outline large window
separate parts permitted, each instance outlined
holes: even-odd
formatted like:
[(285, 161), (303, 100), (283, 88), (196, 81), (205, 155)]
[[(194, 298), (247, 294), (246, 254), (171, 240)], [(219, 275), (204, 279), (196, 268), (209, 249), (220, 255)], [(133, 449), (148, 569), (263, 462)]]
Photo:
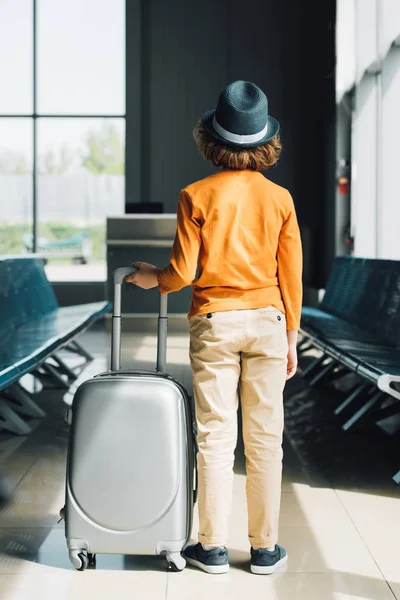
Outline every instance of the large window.
[(124, 214), (125, 120), (125, 0), (0, 0), (0, 78), (2, 91), (0, 98), (0, 254), (37, 251), (45, 257), (48, 277), (53, 280), (105, 280), (105, 224), (107, 215)]
[(33, 225), (32, 210), (32, 182), (33, 133), (32, 120), (27, 118), (0, 118), (0, 254), (19, 254), (22, 249), (23, 235), (31, 235)]

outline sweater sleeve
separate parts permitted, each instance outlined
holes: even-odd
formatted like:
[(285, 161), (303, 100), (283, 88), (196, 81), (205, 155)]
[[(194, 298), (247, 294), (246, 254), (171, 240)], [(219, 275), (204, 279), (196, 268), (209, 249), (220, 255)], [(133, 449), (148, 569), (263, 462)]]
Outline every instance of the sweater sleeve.
[(190, 198), (186, 192), (182, 191), (179, 199), (177, 213), (177, 228), (169, 265), (160, 271), (158, 278), (159, 289), (161, 293), (165, 294), (178, 291), (186, 286), (191, 285), (196, 276), (197, 267), (201, 241), (201, 227), (194, 214), (193, 206)]
[(300, 326), (301, 311), (302, 303), (302, 247), (300, 233), (293, 200), (288, 191), (289, 199), (289, 211), (281, 230), (279, 238), (277, 257), (278, 269), (278, 280), (286, 312), (287, 330), (298, 330)]

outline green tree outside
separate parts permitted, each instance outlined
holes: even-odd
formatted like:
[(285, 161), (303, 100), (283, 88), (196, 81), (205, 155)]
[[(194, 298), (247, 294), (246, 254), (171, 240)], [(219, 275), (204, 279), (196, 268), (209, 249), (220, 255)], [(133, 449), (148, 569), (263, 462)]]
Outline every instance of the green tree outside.
[(15, 174), (22, 175), (26, 175), (31, 173), (31, 169), (28, 167), (28, 163), (26, 157), (22, 155), (21, 155), (18, 160), (15, 170)]
[[(117, 128), (111, 123), (105, 121), (101, 129), (90, 131), (86, 139), (86, 147), (80, 156), (82, 166), (92, 174), (124, 175), (125, 169), (124, 161), (125, 157), (124, 144)], [(104, 258), (104, 248), (105, 224), (91, 226), (83, 228), (77, 227), (67, 222), (41, 222), (41, 236), (51, 240), (58, 239), (64, 239), (82, 231), (88, 232), (93, 242), (93, 260), (100, 260)], [(67, 173), (74, 162), (74, 155), (69, 147), (64, 144), (58, 154), (52, 148), (39, 158), (39, 173), (49, 175), (63, 175)], [(23, 234), (31, 231), (31, 224), (18, 224), (12, 225), (0, 221), (0, 254), (20, 253), (23, 249), (22, 239)], [(31, 173), (26, 156), (11, 153), (6, 156), (0, 156), (0, 174), (27, 175)]]
[(93, 174), (116, 174), (123, 175), (125, 170), (124, 165), (124, 146), (119, 133), (114, 124), (105, 122), (100, 131), (91, 131), (87, 138), (87, 149), (82, 155), (82, 164), (87, 170)]
[(60, 151), (58, 157), (53, 149), (48, 150), (40, 160), (41, 164), (39, 171), (41, 174), (56, 175), (63, 175), (67, 173), (73, 163), (73, 156), (69, 148), (65, 145), (63, 145)]
[[(91, 130), (86, 139), (86, 149), (80, 154), (81, 165), (93, 174), (112, 174), (123, 175), (125, 171), (125, 154), (124, 143), (116, 126), (106, 121), (100, 130)], [(51, 148), (43, 155), (39, 157), (39, 169), (40, 174), (63, 175), (68, 172), (74, 161), (74, 155), (68, 146), (63, 144), (58, 154)], [(26, 156), (10, 152), (0, 157), (0, 174), (10, 174), (25, 175), (31, 173)]]

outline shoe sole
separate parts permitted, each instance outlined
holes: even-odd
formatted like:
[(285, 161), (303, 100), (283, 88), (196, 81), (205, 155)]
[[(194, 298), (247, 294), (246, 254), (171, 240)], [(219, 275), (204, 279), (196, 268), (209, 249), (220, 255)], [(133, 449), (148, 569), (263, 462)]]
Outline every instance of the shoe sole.
[(251, 569), (252, 574), (264, 575), (268, 575), (272, 574), (281, 566), (287, 562), (288, 558), (287, 554), (286, 556), (279, 560), (278, 562), (271, 566), (258, 566), (251, 564), (250, 570)]
[(223, 574), (229, 572), (229, 564), (221, 565), (206, 565), (194, 559), (185, 556), (186, 562), (190, 565), (198, 568), (209, 574)]

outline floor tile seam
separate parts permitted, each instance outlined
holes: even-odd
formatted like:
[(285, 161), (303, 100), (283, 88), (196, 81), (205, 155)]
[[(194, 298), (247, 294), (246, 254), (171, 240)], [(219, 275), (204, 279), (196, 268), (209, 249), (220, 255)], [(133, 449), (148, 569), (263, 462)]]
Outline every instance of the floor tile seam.
[[(352, 517), (348, 509), (342, 500), (336, 489), (337, 488), (333, 488), (336, 496), (343, 507), (357, 532), (357, 533), (378, 569), (387, 584), (387, 582), (383, 572), (374, 556), (371, 551), (368, 544), (364, 538), (357, 524)], [(391, 590), (390, 586), (389, 587)], [(392, 591), (393, 594), (393, 590)]]
[(14, 494), (19, 486), (20, 486), (23, 480), (29, 473), (35, 464), (37, 462), (38, 458), (35, 458), (28, 468), (24, 473), (19, 479), (15, 486), (12, 493)]
[(400, 597), (396, 595), (395, 591), (392, 588), (390, 584), (390, 581), (389, 583), (385, 577), (385, 582), (393, 596), (393, 597), (395, 600), (399, 600)]

